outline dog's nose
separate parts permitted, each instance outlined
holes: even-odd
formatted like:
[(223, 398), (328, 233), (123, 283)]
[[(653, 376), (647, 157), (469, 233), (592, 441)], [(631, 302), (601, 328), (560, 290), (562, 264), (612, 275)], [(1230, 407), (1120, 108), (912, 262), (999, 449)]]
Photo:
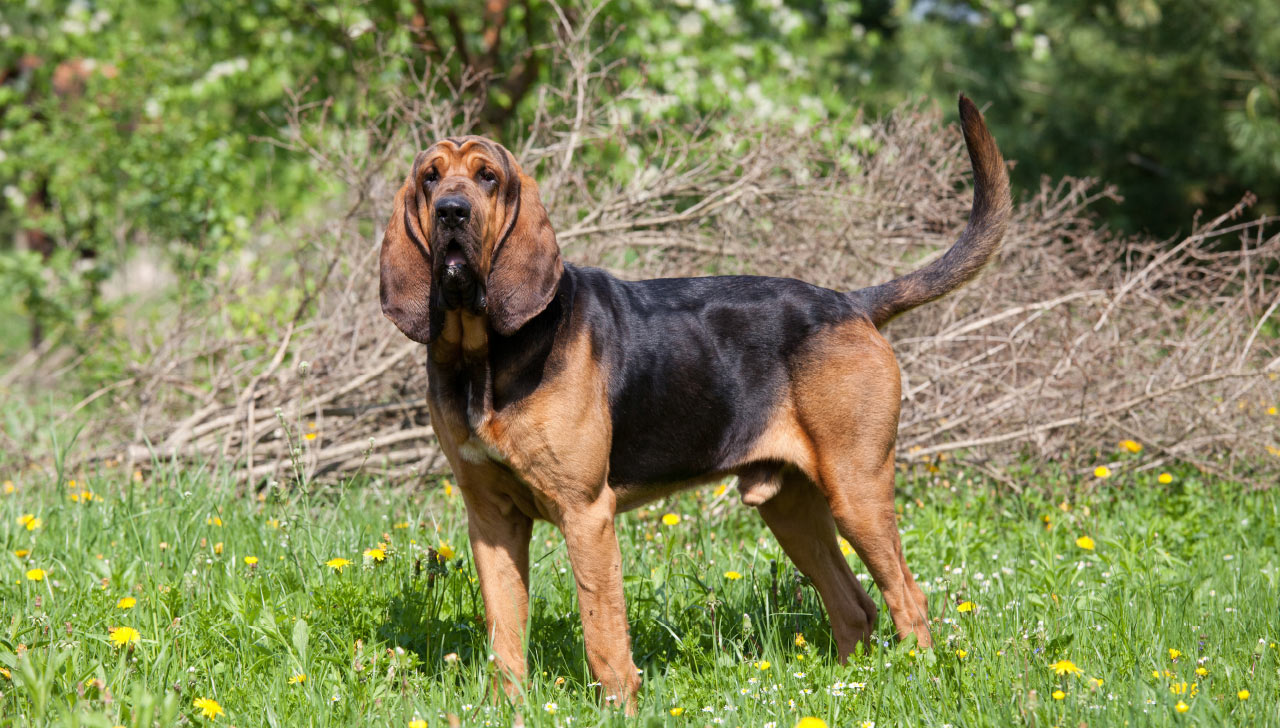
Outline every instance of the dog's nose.
[(451, 196), (440, 199), (436, 204), (435, 209), (438, 221), (445, 227), (460, 227), (468, 222), (471, 214), (471, 206), (465, 198), (458, 196)]

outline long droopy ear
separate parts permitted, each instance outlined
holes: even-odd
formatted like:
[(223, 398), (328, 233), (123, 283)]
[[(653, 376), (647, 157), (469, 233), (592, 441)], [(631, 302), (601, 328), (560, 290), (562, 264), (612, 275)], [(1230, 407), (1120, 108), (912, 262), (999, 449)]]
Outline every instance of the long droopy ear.
[(511, 335), (546, 307), (555, 295), (564, 269), (555, 235), (539, 195), (536, 182), (514, 166), (515, 173), (508, 184), (519, 186), (513, 191), (515, 199), (508, 207), (508, 223), (494, 253), (486, 285), (487, 309), (490, 324), (498, 334)]
[(420, 206), (426, 200), (418, 179), (419, 164), (416, 160), (412, 172), (396, 196), (392, 215), (385, 232), (380, 255), (380, 296), (383, 313), (410, 339), (423, 343), (429, 342), (429, 318), (432, 270), (432, 257), (419, 215)]

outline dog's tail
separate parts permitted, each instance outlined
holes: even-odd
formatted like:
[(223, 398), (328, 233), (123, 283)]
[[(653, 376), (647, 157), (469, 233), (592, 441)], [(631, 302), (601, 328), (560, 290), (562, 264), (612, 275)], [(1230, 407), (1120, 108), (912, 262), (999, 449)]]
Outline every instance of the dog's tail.
[(854, 291), (852, 295), (863, 303), (872, 321), (878, 328), (899, 314), (940, 297), (960, 287), (975, 277), (998, 249), (1007, 227), (1012, 209), (1007, 171), (1001, 154), (984, 121), (982, 114), (969, 98), (960, 95), (959, 108), (963, 132), (975, 179), (975, 188), (970, 219), (959, 239), (943, 256), (920, 269), (880, 285)]

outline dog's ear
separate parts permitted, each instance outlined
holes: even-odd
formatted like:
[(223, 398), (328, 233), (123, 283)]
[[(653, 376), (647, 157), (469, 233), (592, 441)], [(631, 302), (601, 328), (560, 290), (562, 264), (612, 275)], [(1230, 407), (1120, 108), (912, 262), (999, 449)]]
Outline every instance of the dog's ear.
[(410, 339), (423, 343), (429, 342), (429, 318), (432, 270), (432, 258), (427, 234), (418, 211), (426, 206), (425, 194), (419, 180), (420, 154), (409, 177), (396, 195), (392, 214), (384, 235), (380, 255), (380, 299), (383, 313)]
[(512, 156), (509, 160), (514, 171), (508, 180), (507, 223), (494, 251), (486, 285), (487, 307), (489, 322), (495, 331), (503, 335), (511, 335), (547, 306), (556, 293), (564, 269), (555, 235), (539, 195), (536, 182), (523, 173)]

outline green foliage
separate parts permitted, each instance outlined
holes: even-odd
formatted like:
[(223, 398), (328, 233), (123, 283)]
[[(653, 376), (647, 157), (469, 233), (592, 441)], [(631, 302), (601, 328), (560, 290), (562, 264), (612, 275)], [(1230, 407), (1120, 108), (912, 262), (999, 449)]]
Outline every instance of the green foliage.
[[(1280, 689), (1278, 632), (1280, 503), (1273, 492), (1251, 492), (1184, 470), (1162, 485), (1140, 455), (1124, 454), (1109, 479), (1046, 472), (1021, 480), (1026, 493), (1016, 496), (949, 464), (900, 477), (900, 525), (907, 559), (927, 592), (937, 648), (929, 652), (893, 642), (893, 624), (882, 601), (874, 647), (843, 665), (835, 661), (829, 627), (816, 594), (784, 556), (761, 521), (730, 492), (685, 494), (619, 519), (633, 648), (645, 675), (640, 717), (666, 724), (792, 725), (803, 715), (821, 716), (829, 725), (1077, 725), (1278, 725), (1273, 698)], [(467, 549), (465, 508), (456, 492), (389, 491), (374, 482), (314, 493), (274, 487), (262, 500), (238, 496), (235, 480), (211, 471), (164, 468), (144, 477), (110, 469), (55, 483), (31, 473), (0, 473), (16, 481), (13, 492), (0, 493), (0, 668), (0, 714), (16, 725), (163, 726), (202, 722), (192, 701), (212, 697), (227, 713), (217, 721), (239, 725), (405, 725), (417, 717), (434, 724), (453, 712), (467, 724), (511, 722), (511, 708), (489, 700), (490, 667), (475, 569)], [(522, 714), (529, 725), (632, 724), (598, 704), (587, 672), (574, 584), (563, 542), (550, 526), (538, 524), (533, 538), (529, 684)], [(116, 626), (141, 633), (133, 647), (115, 647), (109, 637)], [(1049, 665), (1070, 659), (1083, 673), (1056, 676)], [(387, 547), (383, 563), (361, 555), (382, 541)], [(336, 556), (352, 561), (340, 571), (324, 565)], [(42, 519), (34, 531), (20, 523), (25, 513)], [(435, 556), (442, 543), (458, 551), (448, 559)], [(674, 526), (661, 521), (667, 510), (681, 516)], [(40, 582), (26, 576), (35, 567), (47, 571)]]

